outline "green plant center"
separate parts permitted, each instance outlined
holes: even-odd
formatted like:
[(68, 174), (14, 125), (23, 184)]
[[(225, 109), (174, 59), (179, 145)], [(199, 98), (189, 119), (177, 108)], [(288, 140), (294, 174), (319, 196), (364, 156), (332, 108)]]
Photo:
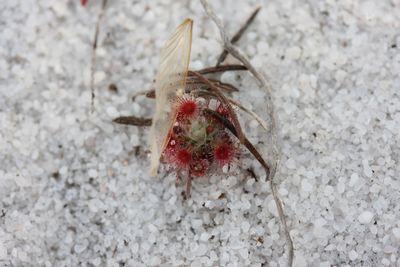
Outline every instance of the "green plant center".
[(200, 120), (196, 120), (191, 123), (189, 133), (189, 137), (195, 144), (200, 146), (206, 143), (207, 137), (207, 123), (199, 121)]

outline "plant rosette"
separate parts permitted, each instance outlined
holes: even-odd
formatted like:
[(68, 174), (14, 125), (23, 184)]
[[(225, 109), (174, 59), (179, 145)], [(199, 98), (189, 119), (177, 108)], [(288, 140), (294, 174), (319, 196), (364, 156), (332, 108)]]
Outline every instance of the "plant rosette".
[[(221, 123), (209, 116), (203, 110), (211, 108), (208, 102), (201, 98), (196, 98), (186, 95), (178, 99), (173, 113), (176, 119), (169, 133), (168, 143), (162, 155), (163, 161), (177, 171), (186, 171), (191, 177), (199, 177), (211, 174), (224, 166), (232, 163), (234, 159), (238, 157), (238, 143), (234, 141), (231, 135)], [(227, 119), (231, 120), (230, 115), (220, 102), (214, 110)]]

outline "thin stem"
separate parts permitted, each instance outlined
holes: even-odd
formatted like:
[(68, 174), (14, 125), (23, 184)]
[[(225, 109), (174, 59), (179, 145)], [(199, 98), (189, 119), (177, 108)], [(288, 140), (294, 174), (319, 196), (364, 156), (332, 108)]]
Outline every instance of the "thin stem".
[(293, 264), (294, 250), (293, 242), (290, 233), (288, 229), (286, 218), (283, 209), (282, 202), (279, 197), (278, 194), (276, 186), (272, 177), (274, 178), (277, 167), (276, 165), (273, 169), (270, 181), (270, 185), (272, 193), (277, 209), (281, 222), (283, 226), (285, 236), (287, 241), (288, 251), (288, 266), (292, 266)]
[[(235, 35), (232, 37), (231, 42), (232, 44), (236, 43), (254, 20), (261, 8), (261, 6), (260, 6), (255, 9)], [(216, 66), (219, 66), (226, 58), (229, 52), (225, 49), (224, 49), (217, 61)]]
[[(244, 142), (243, 144), (256, 159), (263, 167), (266, 173), (266, 180), (270, 180), (270, 185), (273, 197), (276, 204), (279, 216), (284, 227), (284, 229), (287, 229), (287, 224), (282, 205), (281, 201), (278, 196), (277, 190), (272, 178), (275, 174), (276, 166), (271, 169), (265, 161), (261, 155), (250, 141), (244, 136)], [(234, 135), (238, 138), (236, 130), (233, 124), (228, 120), (222, 116), (218, 113), (210, 109), (205, 109), (204, 112), (209, 115), (216, 119), (221, 123)], [(285, 231), (285, 236), (287, 240), (289, 249), (289, 256), (288, 265), (291, 266), (293, 258), (293, 243), (289, 231)]]
[(151, 98), (155, 98), (155, 89), (148, 89), (150, 90), (146, 90), (140, 91), (134, 95), (132, 97), (132, 101), (136, 101), (134, 100), (139, 96), (145, 95), (146, 97)]
[(186, 179), (187, 179), (186, 182), (186, 188), (185, 195), (185, 199), (189, 199), (191, 196), (191, 189), (192, 177), (189, 175), (191, 174), (189, 174)]
[(228, 98), (231, 103), (239, 108), (253, 117), (266, 131), (268, 131), (268, 127), (266, 122), (259, 116), (254, 112), (249, 109), (248, 109), (243, 106), (238, 102), (230, 98)]
[(226, 93), (238, 92), (239, 90), (234, 86), (228, 83), (224, 83), (218, 80), (213, 79), (209, 79), (210, 81), (214, 83), (214, 85), (218, 87), (222, 90), (228, 92)]
[(98, 44), (98, 37), (99, 33), (100, 23), (104, 15), (106, 6), (108, 0), (103, 0), (102, 5), (96, 24), (94, 38), (92, 46), (91, 62), (90, 73), (90, 79), (91, 99), (91, 111), (93, 114), (94, 110), (94, 100), (95, 96), (94, 81), (94, 77), (96, 62), (96, 52)]

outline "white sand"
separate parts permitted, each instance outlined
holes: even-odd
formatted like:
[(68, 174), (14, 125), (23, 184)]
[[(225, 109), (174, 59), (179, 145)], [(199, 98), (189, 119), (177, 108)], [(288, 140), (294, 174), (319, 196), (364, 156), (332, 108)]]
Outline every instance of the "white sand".
[[(121, 114), (151, 115), (153, 101), (140, 98), (133, 104), (129, 98), (136, 92), (150, 87), (157, 67), (159, 50), (169, 34), (187, 16), (195, 21), (191, 68), (196, 69), (214, 64), (221, 50), (217, 29), (206, 17), (198, 1), (161, 0), (157, 1), (111, 1), (102, 24), (98, 53), (96, 113), (90, 114), (89, 68), (91, 44), (99, 1), (92, 1), (87, 8), (81, 7), (78, 0), (68, 1), (2, 0), (0, 7), (0, 266), (254, 266), (283, 266), (287, 258), (285, 244), (268, 184), (260, 177), (258, 183), (241, 170), (251, 166), (258, 175), (263, 173), (256, 162), (245, 153), (240, 161), (241, 167), (228, 173), (194, 182), (192, 198), (187, 202), (182, 199), (182, 187), (175, 187), (175, 175), (162, 171), (158, 178), (149, 178), (146, 140), (147, 130), (115, 125), (110, 121)], [(280, 128), (281, 164), (276, 178), (295, 244), (295, 266), (400, 266), (400, 183), (399, 179), (400, 85), (400, 1), (316, 1), (212, 1), (214, 6), (233, 33), (258, 3), (264, 6), (255, 22), (239, 44), (255, 65), (264, 71), (272, 85)], [(224, 74), (222, 78), (239, 86), (245, 91), (234, 96), (265, 118), (262, 108), (265, 99), (248, 74)], [(247, 133), (260, 149), (268, 151), (260, 142), (265, 134), (243, 115)], [(117, 94), (106, 89), (111, 82), (120, 88)]]

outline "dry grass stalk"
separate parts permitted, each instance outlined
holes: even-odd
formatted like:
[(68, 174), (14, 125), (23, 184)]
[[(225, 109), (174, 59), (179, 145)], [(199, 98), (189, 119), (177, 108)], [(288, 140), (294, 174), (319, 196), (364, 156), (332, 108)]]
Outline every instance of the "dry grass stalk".
[(90, 80), (91, 100), (91, 110), (93, 113), (94, 109), (95, 90), (94, 85), (94, 76), (96, 64), (96, 52), (98, 44), (98, 39), (100, 24), (105, 12), (105, 10), (108, 0), (103, 0), (102, 3), (101, 10), (100, 10), (96, 24), (94, 37), (92, 47), (91, 59), (90, 74)]
[(224, 49), (243, 64), (250, 71), (257, 81), (260, 87), (267, 91), (267, 110), (271, 124), (269, 131), (270, 140), (274, 150), (273, 161), (271, 170), (267, 177), (270, 181), (271, 189), (277, 208), (278, 212), (283, 228), (287, 242), (288, 250), (288, 266), (292, 266), (294, 253), (293, 244), (287, 224), (282, 205), (277, 192), (276, 186), (273, 179), (275, 175), (279, 160), (279, 154), (277, 146), (277, 134), (275, 114), (272, 98), (271, 88), (264, 76), (254, 68), (243, 52), (233, 45), (224, 27), (222, 20), (218, 18), (213, 10), (207, 1), (208, 0), (200, 0), (207, 14), (214, 22), (218, 28), (223, 42)]

